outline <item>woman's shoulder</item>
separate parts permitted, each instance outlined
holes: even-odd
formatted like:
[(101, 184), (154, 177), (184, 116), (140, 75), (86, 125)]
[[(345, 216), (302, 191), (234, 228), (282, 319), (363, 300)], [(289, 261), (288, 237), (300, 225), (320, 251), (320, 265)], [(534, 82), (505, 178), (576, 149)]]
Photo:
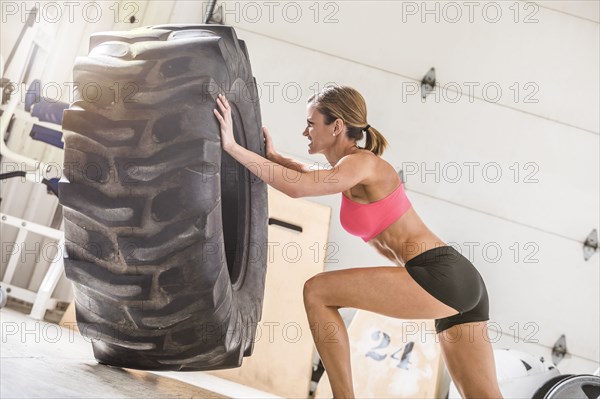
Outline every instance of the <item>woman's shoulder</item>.
[(385, 185), (385, 182), (394, 182), (399, 179), (400, 181), (398, 173), (392, 165), (388, 162), (379, 156), (368, 150), (363, 150), (363, 154), (366, 160), (370, 163), (370, 167), (372, 167), (372, 172), (368, 181), (365, 181), (365, 185), (369, 186), (369, 182), (375, 185), (379, 185), (383, 182)]
[(383, 197), (390, 193), (402, 183), (400, 176), (391, 164), (366, 149), (371, 155), (365, 154), (365, 159), (369, 159), (372, 163), (370, 166), (372, 169), (368, 178), (364, 180), (359, 184), (355, 186), (347, 192), (348, 196), (356, 200), (362, 201), (375, 200), (372, 198), (378, 198)]
[(362, 149), (358, 149), (351, 153), (346, 155), (341, 158), (333, 167), (342, 165), (351, 164), (355, 167), (366, 168), (375, 168), (379, 164), (380, 158), (376, 155), (370, 151)]
[(366, 149), (358, 148), (353, 153), (348, 155), (356, 158), (365, 163), (370, 164), (370, 166), (376, 167), (380, 162), (386, 162), (381, 157)]

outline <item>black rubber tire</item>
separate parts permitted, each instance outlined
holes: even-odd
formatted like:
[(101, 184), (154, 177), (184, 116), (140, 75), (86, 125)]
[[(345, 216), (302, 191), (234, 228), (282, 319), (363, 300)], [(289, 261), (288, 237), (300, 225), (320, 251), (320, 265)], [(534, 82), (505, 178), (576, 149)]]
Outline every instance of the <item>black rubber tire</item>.
[(561, 381), (574, 375), (575, 374), (567, 374), (563, 375), (559, 375), (552, 378), (547, 381), (540, 387), (536, 391), (532, 397), (532, 399), (543, 399), (546, 395), (555, 385)]
[(590, 374), (567, 374), (565, 375), (560, 375), (548, 381), (536, 391), (532, 399), (555, 399), (570, 398), (574, 399), (583, 398), (596, 399), (600, 398), (600, 377)]
[(266, 184), (221, 150), (219, 124), (213, 113), (217, 93), (225, 94), (232, 106), (235, 140), (247, 149), (264, 156), (259, 101), (246, 47), (231, 27), (219, 25), (162, 25), (121, 32), (98, 33), (91, 37), (89, 56), (77, 58), (73, 76), (77, 86), (75, 101), (64, 114), (66, 181), (60, 182), (59, 193), (64, 212), (66, 246), (65, 275), (73, 282), (77, 323), (82, 334), (91, 339), (95, 358), (102, 364), (136, 369), (193, 371), (238, 367), (252, 352), (257, 323), (261, 318), (265, 279), (268, 206)]

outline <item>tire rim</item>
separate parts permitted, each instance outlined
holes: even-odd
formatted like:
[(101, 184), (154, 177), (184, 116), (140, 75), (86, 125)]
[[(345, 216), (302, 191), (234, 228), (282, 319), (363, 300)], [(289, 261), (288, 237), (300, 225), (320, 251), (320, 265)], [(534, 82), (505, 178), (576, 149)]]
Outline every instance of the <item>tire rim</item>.
[(551, 388), (544, 397), (544, 399), (557, 399), (561, 398), (578, 399), (596, 399), (600, 398), (600, 377), (589, 375), (577, 375), (575, 376), (568, 377), (560, 381)]

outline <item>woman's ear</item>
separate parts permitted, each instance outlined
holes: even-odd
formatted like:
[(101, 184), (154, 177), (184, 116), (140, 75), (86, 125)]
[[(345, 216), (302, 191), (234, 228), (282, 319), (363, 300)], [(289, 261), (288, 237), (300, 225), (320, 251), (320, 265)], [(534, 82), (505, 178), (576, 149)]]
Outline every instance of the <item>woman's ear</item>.
[(344, 122), (339, 118), (335, 120), (334, 128), (334, 132), (335, 132), (338, 134), (342, 133), (344, 129)]

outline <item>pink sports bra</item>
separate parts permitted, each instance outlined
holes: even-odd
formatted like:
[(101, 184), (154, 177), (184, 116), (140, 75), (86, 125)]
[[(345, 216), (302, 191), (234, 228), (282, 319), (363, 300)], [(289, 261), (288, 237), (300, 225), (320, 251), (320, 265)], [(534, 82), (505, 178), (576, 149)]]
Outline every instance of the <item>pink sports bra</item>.
[(342, 200), (340, 212), (340, 221), (344, 229), (351, 234), (360, 237), (367, 242), (376, 236), (388, 227), (405, 213), (412, 206), (404, 190), (404, 185), (402, 182), (391, 194), (380, 200), (366, 204), (359, 203), (351, 200), (346, 195), (342, 193)]

